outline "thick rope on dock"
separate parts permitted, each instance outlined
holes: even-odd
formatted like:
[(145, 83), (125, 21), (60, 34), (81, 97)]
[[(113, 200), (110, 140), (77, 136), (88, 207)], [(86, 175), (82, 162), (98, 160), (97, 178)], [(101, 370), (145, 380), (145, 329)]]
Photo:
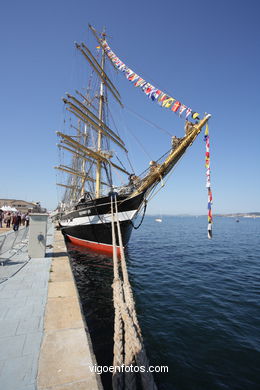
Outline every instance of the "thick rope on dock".
[[(114, 277), (113, 286), (113, 296), (115, 312), (114, 329), (114, 357), (113, 364), (114, 368), (118, 366), (122, 369), (114, 370), (112, 380), (113, 390), (132, 390), (136, 389), (136, 376), (134, 370), (128, 370), (123, 372), (121, 365), (130, 366), (144, 366), (144, 372), (139, 371), (143, 389), (146, 390), (158, 390), (152, 374), (149, 370), (149, 362), (145, 350), (142, 336), (136, 313), (132, 289), (129, 280), (124, 251), (120, 226), (118, 215), (117, 200), (111, 196), (111, 213), (112, 231), (113, 253)], [(115, 227), (117, 228), (120, 250), (120, 257), (121, 261), (118, 260)]]

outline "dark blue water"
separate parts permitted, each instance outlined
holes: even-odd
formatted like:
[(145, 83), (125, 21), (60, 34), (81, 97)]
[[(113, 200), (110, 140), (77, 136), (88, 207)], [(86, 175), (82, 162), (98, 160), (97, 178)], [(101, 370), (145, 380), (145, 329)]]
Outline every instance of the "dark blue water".
[[(169, 373), (157, 373), (155, 377), (159, 389), (168, 390), (216, 390), (221, 389), (240, 390), (253, 390), (260, 389), (260, 219), (241, 218), (239, 223), (233, 218), (216, 217), (214, 223), (213, 239), (208, 241), (206, 229), (207, 222), (205, 217), (164, 217), (162, 223), (158, 223), (151, 217), (147, 217), (139, 230), (134, 232), (128, 250), (128, 267), (135, 296), (137, 310), (150, 362), (153, 366), (168, 366)], [(113, 308), (111, 287), (113, 270), (111, 260), (96, 256), (91, 257), (86, 251), (76, 252), (74, 247), (70, 247), (73, 267), (97, 358), (99, 364), (112, 365)], [(103, 380), (106, 389), (110, 389), (110, 378), (104, 375)]]

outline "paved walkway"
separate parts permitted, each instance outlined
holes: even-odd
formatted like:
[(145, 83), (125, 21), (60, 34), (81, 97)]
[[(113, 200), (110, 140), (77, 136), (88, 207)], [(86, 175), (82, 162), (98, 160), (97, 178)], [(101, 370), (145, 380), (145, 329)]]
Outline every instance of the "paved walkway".
[[(51, 257), (28, 259), (27, 246), (21, 245), (21, 250), (8, 261), (4, 266), (0, 266), (0, 388), (4, 390), (36, 390), (36, 378), (38, 367), (38, 361), (40, 348), (43, 335), (43, 327), (44, 313), (47, 295), (49, 275), (51, 261)], [(52, 226), (47, 235), (47, 245), (52, 244), (53, 236), (53, 228)]]
[[(38, 374), (38, 388), (43, 389), (84, 389), (96, 389), (101, 387), (96, 377), (86, 374), (86, 365), (92, 364), (95, 360), (91, 352), (91, 343), (87, 342), (83, 321), (77, 312), (78, 325), (72, 324), (77, 327), (78, 340), (75, 340), (75, 329), (66, 329), (71, 333), (70, 344), (76, 342), (85, 343), (79, 357), (74, 350), (73, 364), (70, 360), (71, 351), (63, 350), (67, 358), (65, 365), (67, 372), (67, 378), (60, 378), (61, 368), (49, 373), (49, 369), (60, 360), (59, 351), (51, 348), (51, 344), (46, 342), (50, 339), (52, 344), (58, 336), (58, 342), (63, 346), (66, 342), (61, 333), (56, 332), (58, 317), (66, 318), (66, 313), (61, 309), (57, 311), (56, 320), (54, 313), (50, 318), (49, 307), (47, 311), (49, 319), (45, 317), (47, 301), (51, 297), (60, 297), (62, 292), (53, 290), (54, 286), (49, 283), (52, 260), (56, 259), (61, 255), (66, 257), (66, 252), (54, 254), (52, 248), (47, 249), (45, 258), (28, 259), (27, 246), (21, 245), (20, 249), (4, 266), (0, 266), (0, 390), (37, 390), (37, 376)], [(54, 230), (52, 225), (47, 234), (47, 247), (54, 245)], [(70, 373), (71, 364), (75, 365), (81, 359), (72, 383)], [(77, 292), (73, 292), (74, 303), (78, 305)], [(57, 310), (57, 302), (49, 302)], [(59, 375), (59, 380), (55, 380), (55, 376)], [(61, 270), (60, 263), (57, 267)]]

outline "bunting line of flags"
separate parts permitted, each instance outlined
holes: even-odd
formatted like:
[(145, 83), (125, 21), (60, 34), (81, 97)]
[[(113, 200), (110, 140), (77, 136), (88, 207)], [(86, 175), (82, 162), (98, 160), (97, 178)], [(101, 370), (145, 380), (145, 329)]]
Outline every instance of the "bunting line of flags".
[(160, 106), (179, 114), (179, 116), (186, 119), (190, 116), (194, 119), (199, 119), (199, 113), (191, 109), (191, 108), (165, 93), (146, 81), (132, 70), (125, 64), (121, 61), (111, 49), (105, 40), (100, 41), (100, 42), (105, 52), (112, 63), (114, 67), (124, 73), (126, 78), (136, 87), (141, 88), (144, 93), (153, 101), (157, 101)]
[(206, 187), (208, 191), (208, 238), (211, 239), (212, 237), (212, 202), (213, 204), (212, 199), (211, 183), (210, 174), (211, 174), (210, 167), (210, 144), (209, 131), (208, 124), (206, 124), (204, 139), (206, 144), (205, 162), (206, 172)]

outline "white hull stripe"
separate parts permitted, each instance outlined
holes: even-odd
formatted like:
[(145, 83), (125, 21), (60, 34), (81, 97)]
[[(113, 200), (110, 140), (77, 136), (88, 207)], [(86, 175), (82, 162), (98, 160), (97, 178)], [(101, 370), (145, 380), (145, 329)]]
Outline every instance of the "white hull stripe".
[[(82, 225), (98, 224), (107, 223), (111, 223), (111, 214), (102, 214), (104, 215), (100, 215), (84, 216), (75, 218), (72, 220), (60, 220), (60, 224), (62, 227)], [(134, 210), (130, 211), (122, 212), (118, 213), (118, 218), (120, 222), (124, 221), (131, 220), (134, 218), (137, 213), (137, 210)]]

